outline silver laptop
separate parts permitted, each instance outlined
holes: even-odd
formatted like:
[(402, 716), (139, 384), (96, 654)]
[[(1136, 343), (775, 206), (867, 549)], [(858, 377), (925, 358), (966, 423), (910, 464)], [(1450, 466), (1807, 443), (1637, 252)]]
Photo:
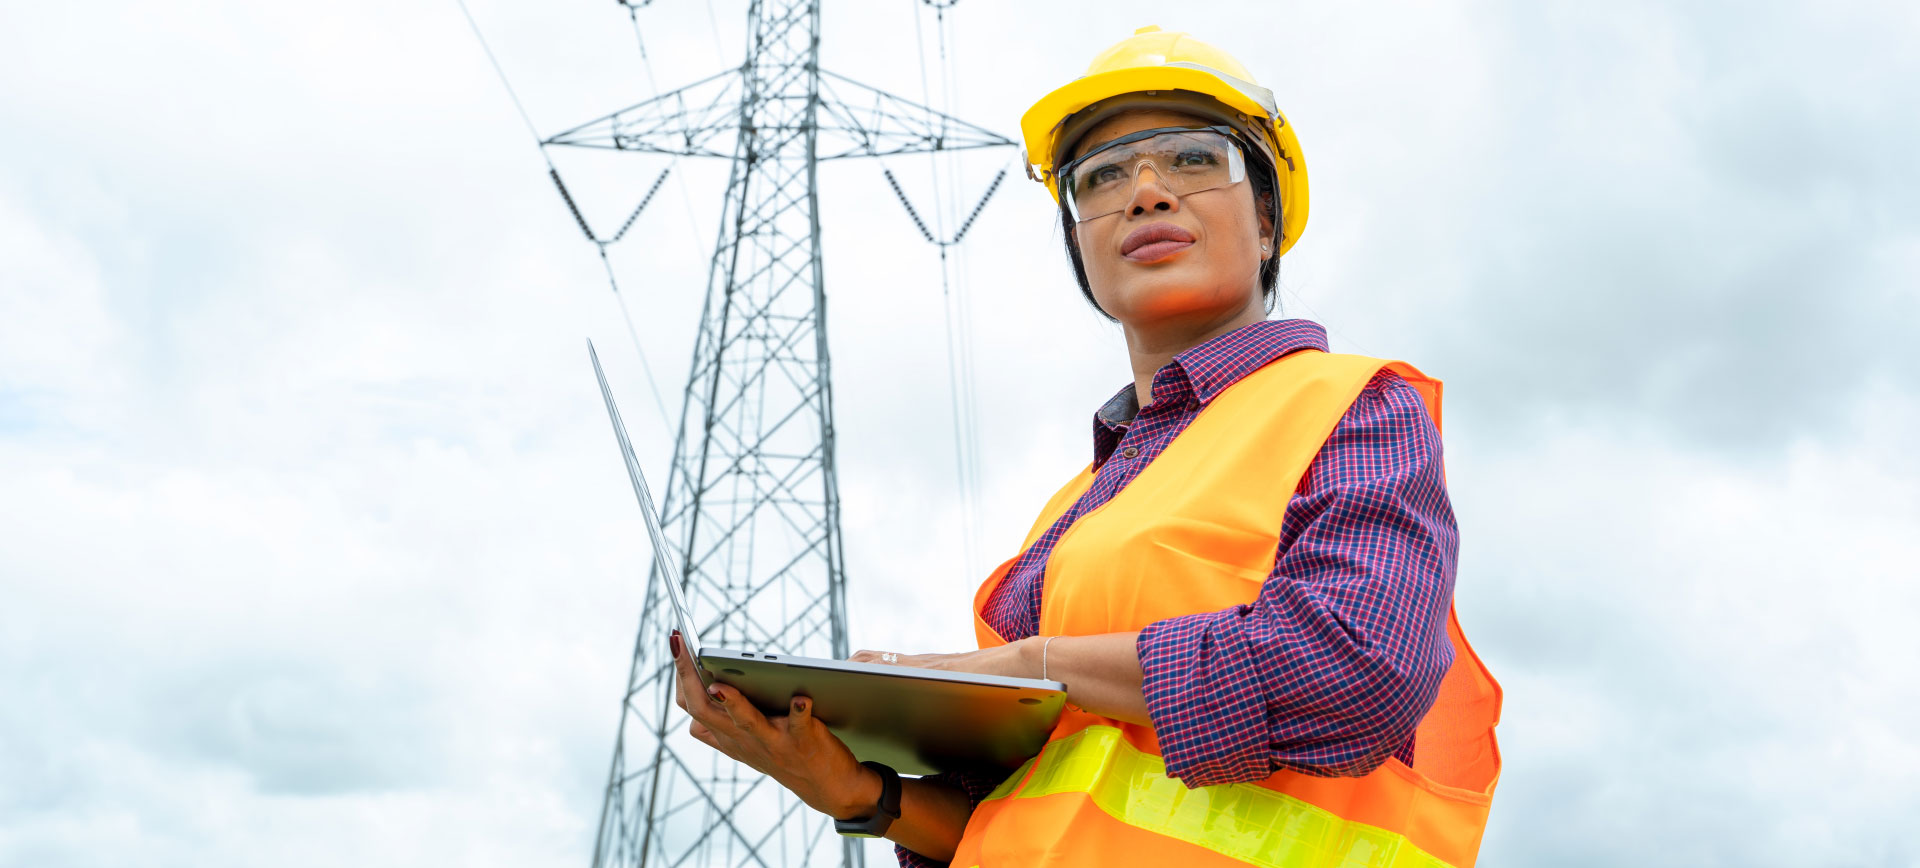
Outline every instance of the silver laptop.
[(962, 768), (1014, 767), (1039, 752), (1066, 702), (1065, 685), (1056, 681), (936, 671), (910, 667), (794, 656), (767, 649), (749, 650), (710, 646), (702, 641), (686, 604), (677, 554), (662, 531), (654, 503), (591, 341), (589, 351), (613, 429), (650, 537), (658, 576), (664, 582), (686, 650), (693, 654), (703, 686), (716, 680), (737, 688), (765, 714), (786, 714), (795, 695), (811, 696), (814, 715), (848, 746), (857, 758), (885, 763), (903, 774), (926, 774)]

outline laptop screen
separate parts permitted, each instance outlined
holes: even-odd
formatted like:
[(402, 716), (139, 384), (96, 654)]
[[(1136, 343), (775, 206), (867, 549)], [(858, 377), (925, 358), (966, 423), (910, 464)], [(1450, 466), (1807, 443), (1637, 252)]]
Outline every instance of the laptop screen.
[[(640, 467), (593, 345), (589, 339), (589, 352), (600, 388), (632, 486), (639, 503), (651, 542), (657, 571), (667, 589), (686, 648), (696, 653), (704, 647), (682, 594), (683, 577), (672, 555), (675, 551), (667, 540), (660, 523), (650, 491)], [(701, 677), (704, 682), (707, 675), (701, 671)]]

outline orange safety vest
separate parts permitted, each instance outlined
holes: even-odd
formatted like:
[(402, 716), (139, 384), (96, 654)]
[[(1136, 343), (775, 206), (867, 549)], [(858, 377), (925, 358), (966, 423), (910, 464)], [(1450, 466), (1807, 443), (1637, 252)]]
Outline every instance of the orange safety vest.
[[(1450, 608), (1447, 631), (1456, 655), (1433, 706), (1416, 731), (1414, 767), (1393, 758), (1363, 777), (1326, 778), (1282, 770), (1263, 780), (1192, 788), (1166, 775), (1154, 730), (1068, 707), (1044, 747), (977, 806), (956, 849), (954, 868), (1164, 865), (1197, 868), (1217, 866), (1473, 866), (1501, 765), (1493, 732), (1501, 702), (1500, 688), (1470, 648)], [(1086, 635), (1139, 630), (1156, 621), (1253, 602), (1272, 568), (1285, 509), (1305, 470), (1365, 384), (1382, 367), (1396, 371), (1421, 393), (1437, 428), (1442, 384), (1404, 363), (1306, 349), (1269, 363), (1218, 394), (1154, 461), (1108, 502), (1078, 519), (1054, 546), (1045, 568), (1039, 635)], [(1033, 525), (1023, 552), (1092, 485), (1091, 465), (1056, 493)], [(1005, 643), (978, 615), (1016, 558), (1001, 564), (978, 590), (973, 606), (981, 648)]]

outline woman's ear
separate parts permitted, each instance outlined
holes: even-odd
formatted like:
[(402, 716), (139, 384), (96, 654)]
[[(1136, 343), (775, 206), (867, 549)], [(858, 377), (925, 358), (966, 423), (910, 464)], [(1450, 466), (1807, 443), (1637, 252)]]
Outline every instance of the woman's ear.
[(1275, 193), (1270, 190), (1258, 194), (1257, 198), (1262, 255), (1263, 261), (1272, 257), (1275, 253), (1273, 242), (1274, 231)]

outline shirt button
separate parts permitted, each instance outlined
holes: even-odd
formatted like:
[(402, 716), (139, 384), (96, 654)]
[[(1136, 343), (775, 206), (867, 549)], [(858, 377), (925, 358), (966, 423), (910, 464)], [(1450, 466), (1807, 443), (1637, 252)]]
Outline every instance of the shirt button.
[(1135, 447), (1128, 446), (1122, 450), (1122, 454), (1123, 458), (1130, 459), (1137, 457), (1139, 450)]

